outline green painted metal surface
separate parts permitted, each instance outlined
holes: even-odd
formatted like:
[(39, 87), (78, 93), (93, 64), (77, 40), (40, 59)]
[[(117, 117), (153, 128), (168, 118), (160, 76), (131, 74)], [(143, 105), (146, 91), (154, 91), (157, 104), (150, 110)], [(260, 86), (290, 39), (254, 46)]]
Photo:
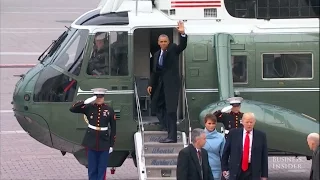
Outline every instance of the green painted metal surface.
[[(243, 112), (253, 111), (257, 117), (257, 128), (267, 133), (269, 148), (305, 155), (311, 155), (304, 140), (309, 132), (319, 132), (319, 34), (303, 33), (299, 34), (252, 34), (208, 35), (190, 35), (188, 39), (188, 45), (184, 53), (187, 97), (192, 128), (203, 127), (203, 114), (224, 108), (225, 101), (220, 101), (221, 96), (223, 100), (232, 93), (232, 84), (230, 84), (230, 64), (221, 65), (230, 61), (230, 55), (245, 57), (246, 63), (245, 81), (239, 83), (233, 82), (233, 90), (246, 100), (241, 108)], [(55, 149), (73, 153), (81, 164), (86, 164), (85, 153), (80, 145), (83, 137), (86, 124), (83, 115), (70, 113), (69, 108), (75, 101), (86, 99), (92, 95), (83, 93), (76, 95), (79, 90), (87, 91), (95, 87), (101, 87), (113, 90), (133, 90), (133, 54), (132, 35), (128, 39), (128, 58), (129, 76), (88, 76), (86, 71), (93, 43), (93, 35), (88, 35), (88, 45), (84, 54), (81, 70), (79, 75), (72, 74), (58, 66), (51, 64), (51, 58), (47, 59), (43, 64), (39, 64), (26, 73), (24, 77), (20, 79), (16, 86), (13, 97), (13, 104), (16, 117), (21, 126), (34, 138), (40, 142)], [(115, 167), (120, 166), (129, 153), (134, 150), (133, 135), (137, 130), (137, 123), (134, 119), (135, 103), (133, 94), (111, 94), (106, 96), (107, 103), (115, 109), (119, 118), (117, 122), (117, 135), (115, 151), (112, 155), (109, 167)], [(312, 53), (312, 78), (306, 79), (263, 79), (263, 67), (262, 54), (267, 53), (300, 53), (303, 52)], [(76, 93), (70, 100), (63, 102), (33, 102), (33, 96), (38, 79), (43, 75), (50, 76), (50, 72), (76, 80), (77, 84), (75, 89)], [(179, 125), (179, 130), (187, 131), (186, 127), (187, 120)], [(156, 125), (148, 125), (145, 130), (155, 130), (160, 128)], [(29, 102), (24, 99), (27, 94), (30, 98)], [(311, 120), (307, 116), (313, 117), (317, 121)], [(232, 39), (231, 45), (227, 43)], [(228, 69), (223, 71), (222, 67)]]

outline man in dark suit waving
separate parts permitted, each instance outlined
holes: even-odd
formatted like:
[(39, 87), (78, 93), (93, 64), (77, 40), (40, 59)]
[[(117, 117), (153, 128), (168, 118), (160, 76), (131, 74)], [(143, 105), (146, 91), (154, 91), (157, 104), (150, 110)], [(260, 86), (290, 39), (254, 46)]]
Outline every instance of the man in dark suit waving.
[(163, 34), (159, 36), (158, 41), (158, 45), (162, 48), (154, 54), (154, 58), (153, 69), (147, 91), (151, 96), (151, 107), (153, 112), (157, 112), (157, 116), (164, 130), (165, 128), (168, 132), (168, 136), (166, 139), (159, 141), (162, 143), (177, 143), (177, 109), (179, 97), (181, 82), (179, 72), (179, 56), (184, 49), (186, 48), (187, 44), (187, 35), (185, 34), (184, 23), (180, 21), (178, 25), (177, 29), (180, 34), (180, 41), (179, 45), (172, 43), (170, 44), (168, 36)]
[(183, 149), (179, 152), (177, 163), (177, 180), (214, 180), (211, 169), (209, 164), (208, 155), (207, 151), (201, 147), (205, 146), (206, 140), (206, 135), (203, 129), (201, 129), (197, 128), (192, 131), (191, 138), (192, 144), (191, 144), (187, 147)]
[(243, 128), (233, 129), (229, 132), (229, 136), (226, 142), (222, 158), (222, 169), (224, 177), (229, 177), (229, 180), (267, 180), (268, 176), (268, 157), (267, 142), (265, 133), (254, 129), (255, 121), (256, 123), (255, 117), (253, 113), (245, 113), (242, 118)]

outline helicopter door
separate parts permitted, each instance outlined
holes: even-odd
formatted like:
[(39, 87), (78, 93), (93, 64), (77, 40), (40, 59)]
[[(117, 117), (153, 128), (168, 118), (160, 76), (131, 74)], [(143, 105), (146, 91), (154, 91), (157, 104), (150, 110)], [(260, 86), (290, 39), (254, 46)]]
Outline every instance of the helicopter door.
[[(105, 99), (106, 103), (113, 107), (116, 114), (117, 120), (122, 120), (117, 123), (118, 128), (128, 123), (126, 122), (132, 117), (132, 113), (133, 97), (133, 81), (131, 75), (131, 62), (129, 59), (130, 45), (128, 42), (129, 37), (127, 29), (117, 29), (117, 27), (96, 29), (92, 35), (89, 47), (87, 51), (89, 57), (87, 61), (83, 63), (82, 71), (85, 78), (79, 83), (76, 100), (84, 100), (94, 95), (91, 89), (96, 88), (104, 88), (108, 90)], [(83, 116), (83, 119), (79, 121), (78, 125), (79, 135), (83, 135), (83, 131), (87, 126), (87, 117)], [(116, 132), (121, 134), (121, 130), (129, 131), (124, 128), (119, 128)]]

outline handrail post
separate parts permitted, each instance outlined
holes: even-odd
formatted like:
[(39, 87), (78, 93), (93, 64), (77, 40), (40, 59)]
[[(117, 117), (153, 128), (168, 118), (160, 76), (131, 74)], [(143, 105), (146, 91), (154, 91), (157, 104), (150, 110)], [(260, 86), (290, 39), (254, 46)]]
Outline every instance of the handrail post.
[[(139, 127), (139, 132), (141, 132), (142, 144), (142, 157), (144, 157), (144, 152), (145, 154), (144, 149), (144, 128), (142, 118), (140, 104), (137, 88), (136, 80), (134, 80), (134, 92), (136, 100), (137, 110), (138, 115)], [(141, 159), (144, 161), (144, 158)]]
[(185, 104), (186, 110), (186, 111), (188, 122), (189, 139), (189, 144), (191, 144), (191, 135), (192, 129), (190, 120), (189, 111), (187, 98), (186, 87), (186, 83), (184, 75), (183, 77), (183, 86), (184, 90), (185, 100), (186, 106)]

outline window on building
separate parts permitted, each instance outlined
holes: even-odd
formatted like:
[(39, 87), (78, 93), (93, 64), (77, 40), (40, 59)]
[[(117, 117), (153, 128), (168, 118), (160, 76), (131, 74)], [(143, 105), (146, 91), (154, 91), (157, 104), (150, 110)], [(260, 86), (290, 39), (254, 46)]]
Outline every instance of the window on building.
[(87, 74), (95, 76), (126, 76), (129, 74), (128, 69), (128, 32), (97, 32), (94, 38), (94, 45), (88, 65), (87, 70)]
[(319, 6), (320, 8), (319, 0), (226, 0), (225, 5), (228, 12), (231, 16), (239, 18), (247, 18), (270, 19), (281, 19), (302, 18), (319, 18)]
[(312, 78), (313, 74), (312, 59), (312, 54), (310, 53), (285, 53), (281, 54), (264, 54), (262, 55), (263, 63), (263, 78)]
[(247, 83), (247, 56), (243, 55), (236, 55), (232, 56), (232, 62), (233, 82), (236, 83)]
[(76, 93), (77, 81), (62, 73), (50, 66), (48, 66), (41, 72), (35, 86), (33, 100), (36, 102), (72, 102), (75, 94)]

